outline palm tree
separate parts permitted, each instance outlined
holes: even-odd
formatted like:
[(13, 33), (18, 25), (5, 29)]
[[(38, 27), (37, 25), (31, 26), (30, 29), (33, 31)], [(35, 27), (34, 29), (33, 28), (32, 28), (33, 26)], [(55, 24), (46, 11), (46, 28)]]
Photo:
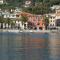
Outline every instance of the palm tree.
[(47, 17), (45, 17), (45, 21), (46, 29), (48, 28), (49, 24), (49, 18)]
[(28, 21), (28, 20), (27, 16), (21, 16), (21, 20), (22, 24)]
[(25, 24), (28, 20), (28, 17), (26, 16), (21, 16), (21, 19), (20, 19), (22, 23), (22, 26), (23, 24), (25, 29), (26, 28), (26, 24)]
[(8, 20), (4, 19), (5, 27), (6, 28), (7, 21)]
[(14, 28), (15, 27), (15, 23), (12, 19), (11, 21), (11, 28)]
[(8, 29), (10, 24), (11, 24), (11, 20), (12, 19), (8, 18), (6, 20), (7, 25), (8, 23)]
[(1, 28), (3, 28), (4, 19), (3, 16), (0, 16), (0, 18)]

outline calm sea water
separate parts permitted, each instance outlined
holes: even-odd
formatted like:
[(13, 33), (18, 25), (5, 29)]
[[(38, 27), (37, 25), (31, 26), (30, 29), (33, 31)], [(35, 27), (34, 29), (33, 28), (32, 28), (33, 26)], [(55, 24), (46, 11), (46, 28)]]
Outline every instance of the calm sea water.
[(48, 33), (50, 34), (46, 33), (15, 33), (3, 32), (5, 33), (1, 32), (0, 33), (0, 60), (60, 60), (60, 34), (58, 33)]

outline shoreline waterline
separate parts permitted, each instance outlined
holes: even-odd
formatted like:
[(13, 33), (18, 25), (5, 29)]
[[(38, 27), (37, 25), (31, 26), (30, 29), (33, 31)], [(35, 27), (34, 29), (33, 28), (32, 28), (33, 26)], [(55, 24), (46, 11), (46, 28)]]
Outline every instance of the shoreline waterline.
[(24, 30), (12, 29), (0, 29), (0, 32), (13, 32), (17, 33), (22, 32), (35, 32), (40, 33), (38, 32), (46, 33), (57, 32), (59, 31), (57, 30)]

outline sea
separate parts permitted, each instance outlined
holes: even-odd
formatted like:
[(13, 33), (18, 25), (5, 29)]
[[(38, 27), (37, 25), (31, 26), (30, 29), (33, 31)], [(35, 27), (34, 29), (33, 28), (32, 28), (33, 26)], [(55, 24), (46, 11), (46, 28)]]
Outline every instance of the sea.
[(21, 32), (17, 33), (13, 32), (0, 32), (0, 60), (60, 60), (60, 33), (44, 33), (40, 32), (42, 33), (38, 32)]

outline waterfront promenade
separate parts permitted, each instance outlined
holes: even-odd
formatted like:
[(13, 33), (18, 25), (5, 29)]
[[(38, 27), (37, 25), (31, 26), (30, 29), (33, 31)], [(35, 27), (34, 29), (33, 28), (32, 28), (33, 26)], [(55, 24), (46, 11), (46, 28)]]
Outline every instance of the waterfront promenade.
[(17, 33), (22, 32), (35, 32), (40, 33), (38, 32), (46, 33), (57, 32), (59, 32), (59, 30), (24, 30), (12, 29), (0, 29), (0, 32), (13, 32)]

